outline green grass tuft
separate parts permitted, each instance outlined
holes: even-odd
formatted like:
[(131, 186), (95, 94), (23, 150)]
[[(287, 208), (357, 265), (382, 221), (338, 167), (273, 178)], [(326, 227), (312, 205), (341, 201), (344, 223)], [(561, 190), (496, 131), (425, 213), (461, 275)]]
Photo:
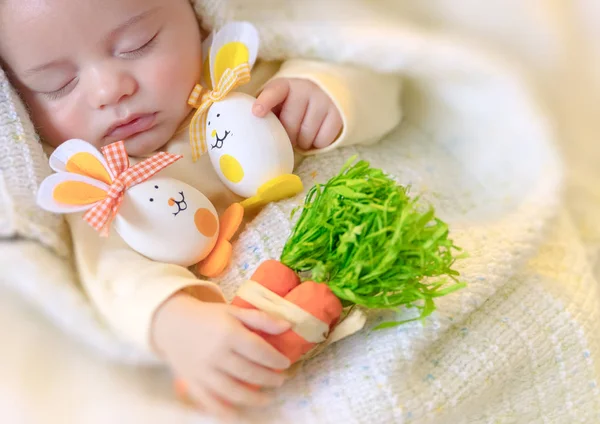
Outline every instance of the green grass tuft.
[[(450, 294), (466, 285), (457, 280), (459, 273), (452, 268), (460, 250), (449, 237), (448, 225), (436, 217), (433, 207), (423, 208), (418, 203), (418, 198), (410, 198), (407, 188), (400, 186), (380, 170), (372, 168), (364, 161), (356, 162), (353, 157), (343, 168), (341, 172), (324, 185), (316, 185), (308, 193), (298, 221), (283, 250), (281, 261), (297, 272), (309, 274), (311, 280), (325, 282), (345, 306), (356, 304), (367, 308), (388, 309), (402, 306), (419, 308), (421, 313), (417, 319), (425, 318), (435, 310), (434, 298)], [(388, 322), (377, 327), (383, 329), (403, 322)]]

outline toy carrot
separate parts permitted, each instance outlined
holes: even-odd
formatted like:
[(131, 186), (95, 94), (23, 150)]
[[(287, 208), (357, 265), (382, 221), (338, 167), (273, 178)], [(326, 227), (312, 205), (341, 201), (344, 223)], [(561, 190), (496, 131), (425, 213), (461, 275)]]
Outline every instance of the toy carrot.
[(259, 333), (262, 337), (294, 363), (314, 347), (318, 343), (326, 340), (328, 334), (332, 328), (338, 321), (342, 313), (342, 305), (340, 301), (325, 284), (308, 281), (300, 284), (300, 280), (296, 273), (278, 261), (270, 260), (261, 264), (250, 280), (241, 287), (237, 296), (233, 299), (232, 304), (243, 308), (259, 308), (288, 319), (293, 322), (293, 327), (281, 334), (275, 335)]
[[(435, 298), (449, 294), (465, 286), (456, 278), (460, 275), (453, 268), (459, 249), (450, 238), (448, 225), (435, 216), (433, 208), (422, 208), (417, 199), (409, 197), (408, 190), (378, 169), (371, 168), (367, 162), (351, 159), (338, 174), (323, 185), (315, 185), (308, 193), (299, 218), (283, 250), (280, 262), (268, 261), (259, 266), (249, 282), (243, 283), (233, 302), (236, 306), (261, 309), (284, 317), (292, 322), (292, 328), (281, 335), (259, 334), (293, 362), (300, 360), (305, 354), (327, 338), (328, 333), (337, 325), (343, 326), (342, 313), (355, 306), (370, 309), (396, 309), (401, 306), (418, 308), (421, 314), (412, 320), (388, 322), (378, 325), (376, 329), (387, 328), (429, 316), (435, 309)], [(302, 282), (297, 274), (302, 274), (307, 281)], [(358, 331), (358, 326), (343, 335)]]
[[(283, 250), (281, 262), (267, 261), (260, 266), (252, 277), (251, 289), (244, 283), (232, 303), (242, 307), (254, 307), (285, 316), (299, 306), (313, 318), (300, 315), (298, 319), (304, 320), (281, 335), (260, 334), (293, 362), (297, 361), (317, 344), (319, 330), (333, 328), (342, 315), (342, 306), (358, 305), (370, 309), (388, 309), (403, 306), (415, 306), (421, 310), (420, 320), (435, 311), (434, 299), (459, 289), (465, 285), (457, 281), (458, 272), (451, 268), (458, 257), (454, 254), (458, 249), (449, 237), (448, 225), (436, 217), (432, 208), (424, 209), (413, 199), (408, 196), (408, 191), (378, 169), (371, 168), (368, 163), (351, 159), (339, 174), (324, 185), (317, 185), (309, 191), (299, 219)], [(296, 273), (305, 273), (310, 281), (300, 283)], [(398, 325), (403, 322), (387, 322), (376, 327), (383, 328)], [(263, 286), (260, 294), (255, 293), (257, 283)], [(301, 325), (313, 326), (313, 334)], [(265, 303), (261, 296), (269, 298)], [(277, 302), (275, 307), (268, 303)], [(448, 278), (453, 284), (446, 284)]]

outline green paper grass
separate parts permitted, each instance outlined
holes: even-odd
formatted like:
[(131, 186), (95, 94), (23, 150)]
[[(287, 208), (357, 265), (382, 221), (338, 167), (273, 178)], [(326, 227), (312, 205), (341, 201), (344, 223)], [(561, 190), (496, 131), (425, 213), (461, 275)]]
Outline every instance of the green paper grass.
[[(399, 185), (380, 170), (372, 168), (364, 161), (356, 162), (353, 157), (343, 168), (341, 172), (324, 185), (316, 185), (308, 193), (298, 221), (283, 250), (281, 262), (299, 273), (307, 273), (311, 280), (326, 283), (345, 305), (356, 304), (367, 308), (388, 309), (402, 306), (419, 308), (421, 313), (417, 319), (425, 318), (435, 310), (434, 298), (450, 294), (466, 285), (457, 280), (459, 273), (452, 268), (460, 250), (449, 237), (448, 225), (436, 217), (433, 207), (423, 208), (418, 203), (418, 199), (409, 197), (408, 189)], [(391, 327), (408, 321), (383, 323), (376, 328)]]

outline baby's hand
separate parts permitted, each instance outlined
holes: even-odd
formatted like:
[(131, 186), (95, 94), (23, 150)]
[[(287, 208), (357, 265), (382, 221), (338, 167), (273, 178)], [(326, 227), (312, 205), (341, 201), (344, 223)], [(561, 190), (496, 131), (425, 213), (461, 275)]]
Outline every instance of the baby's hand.
[(272, 369), (284, 369), (290, 366), (289, 360), (259, 336), (251, 331), (247, 327), (271, 334), (279, 334), (289, 329), (289, 323), (275, 319), (264, 313), (256, 310), (244, 309), (221, 303), (205, 303), (185, 294), (177, 294), (167, 301), (156, 313), (152, 333), (155, 346), (172, 368), (177, 377), (183, 379), (187, 386), (188, 394), (200, 409), (212, 414), (231, 416), (239, 406), (264, 406), (269, 400), (267, 395), (249, 387), (245, 383), (266, 387), (278, 387), (284, 383), (284, 377)]
[(338, 136), (342, 128), (342, 120), (340, 112), (326, 93), (310, 80), (279, 78), (269, 82), (259, 95), (253, 106), (253, 113), (259, 117), (264, 117), (271, 109), (277, 115), (285, 128), (293, 145), (305, 150), (313, 148), (321, 149), (333, 143)]

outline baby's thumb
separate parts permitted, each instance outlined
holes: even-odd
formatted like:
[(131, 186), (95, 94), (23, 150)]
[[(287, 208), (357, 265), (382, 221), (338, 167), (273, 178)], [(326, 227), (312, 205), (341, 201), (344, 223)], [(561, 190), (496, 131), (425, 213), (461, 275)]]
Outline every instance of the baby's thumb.
[(270, 315), (265, 312), (254, 309), (249, 309), (233, 307), (229, 310), (231, 314), (244, 324), (251, 329), (260, 331), (274, 335), (280, 334), (288, 330), (292, 326), (289, 322), (279, 318)]

